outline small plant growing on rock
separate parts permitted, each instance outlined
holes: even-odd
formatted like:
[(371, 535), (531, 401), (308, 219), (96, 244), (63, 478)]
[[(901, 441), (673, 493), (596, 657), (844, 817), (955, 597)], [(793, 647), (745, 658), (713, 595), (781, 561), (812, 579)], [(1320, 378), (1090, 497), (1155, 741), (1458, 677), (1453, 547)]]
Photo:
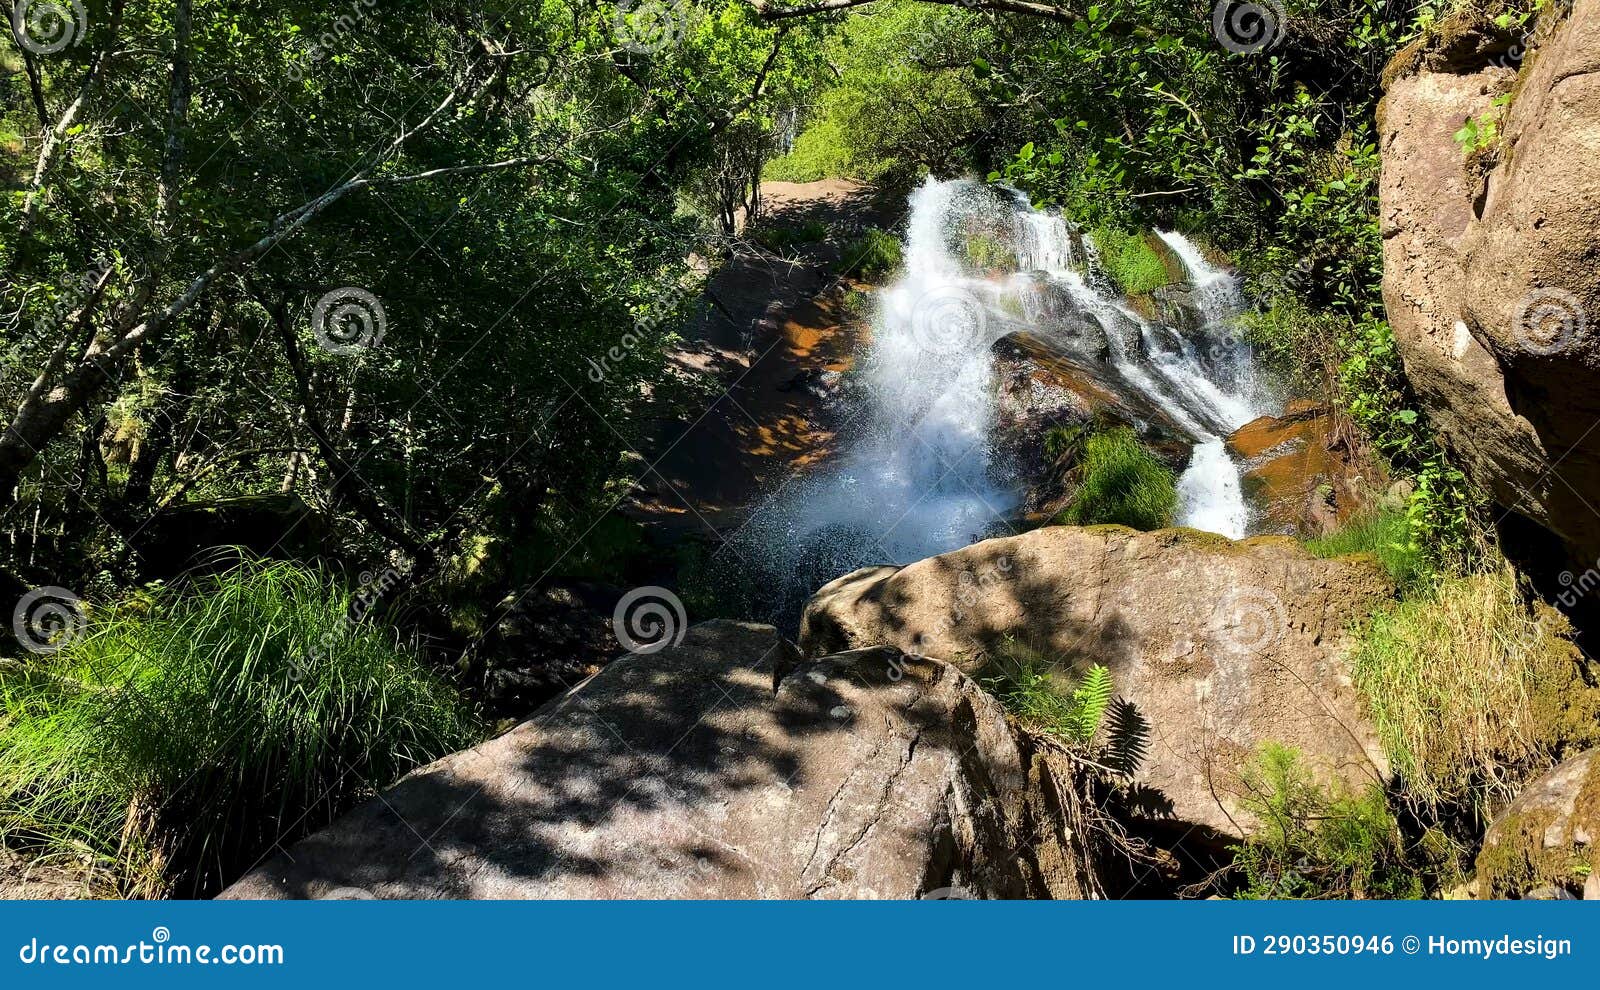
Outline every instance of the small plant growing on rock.
[(1314, 780), (1298, 750), (1268, 742), (1242, 774), (1245, 810), (1260, 819), (1260, 828), (1249, 840), (1234, 847), (1236, 869), (1242, 873), (1243, 885), (1237, 895), (1243, 899), (1313, 899), (1336, 898), (1376, 899), (1421, 898), (1424, 887), (1415, 867), (1408, 862), (1402, 837), (1381, 789), (1375, 785), (1360, 795), (1331, 790)]
[(1048, 661), (1036, 652), (1008, 638), (1003, 649), (993, 657), (983, 684), (1009, 709), (1025, 721), (1046, 732), (1073, 743), (1086, 744), (1094, 738), (1112, 705), (1114, 689), (1109, 671), (1101, 665), (1091, 666), (1071, 690), (1066, 690)]
[(1142, 530), (1161, 529), (1171, 524), (1178, 503), (1175, 476), (1139, 439), (1130, 427), (1118, 427), (1094, 434), (1083, 441), (1081, 459), (1073, 471), (1077, 480), (1077, 488), (1070, 503), (1054, 520), (1057, 524), (1074, 525), (1119, 524)]

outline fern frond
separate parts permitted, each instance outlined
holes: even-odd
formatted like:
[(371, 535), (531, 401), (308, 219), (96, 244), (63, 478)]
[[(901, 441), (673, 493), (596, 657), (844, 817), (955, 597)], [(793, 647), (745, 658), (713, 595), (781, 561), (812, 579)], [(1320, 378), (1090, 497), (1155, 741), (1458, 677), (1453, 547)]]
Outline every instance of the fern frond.
[(1072, 695), (1072, 712), (1073, 734), (1079, 742), (1088, 742), (1096, 733), (1113, 698), (1114, 689), (1110, 672), (1103, 665), (1094, 665), (1086, 673)]

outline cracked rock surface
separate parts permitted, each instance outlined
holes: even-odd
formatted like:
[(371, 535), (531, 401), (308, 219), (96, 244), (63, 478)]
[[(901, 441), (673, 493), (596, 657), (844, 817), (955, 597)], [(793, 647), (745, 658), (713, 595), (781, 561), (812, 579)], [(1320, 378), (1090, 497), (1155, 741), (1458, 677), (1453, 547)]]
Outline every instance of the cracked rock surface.
[(999, 705), (952, 665), (877, 648), (805, 661), (768, 626), (719, 621), (691, 627), (681, 644), (651, 655), (627, 654), (543, 712), (503, 736), (420, 769), (383, 794), (264, 864), (224, 893), (226, 898), (913, 898), (921, 896), (1078, 897), (1087, 889), (1084, 860), (1060, 812), (1072, 779), (1064, 756), (1010, 724)]

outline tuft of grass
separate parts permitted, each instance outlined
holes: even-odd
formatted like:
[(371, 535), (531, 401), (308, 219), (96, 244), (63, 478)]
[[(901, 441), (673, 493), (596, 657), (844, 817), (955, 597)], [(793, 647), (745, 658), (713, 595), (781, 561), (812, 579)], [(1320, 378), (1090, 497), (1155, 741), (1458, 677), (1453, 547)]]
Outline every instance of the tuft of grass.
[(851, 274), (869, 282), (879, 281), (899, 268), (902, 262), (902, 246), (900, 240), (892, 234), (876, 228), (869, 228), (858, 238), (846, 246), (840, 264), (841, 271), (845, 274)]
[(1375, 784), (1358, 794), (1325, 787), (1315, 780), (1297, 749), (1267, 742), (1241, 774), (1245, 809), (1260, 819), (1260, 829), (1247, 841), (1233, 847), (1236, 868), (1243, 874), (1244, 885), (1237, 895), (1240, 899), (1420, 898), (1425, 891), (1416, 867), (1408, 862), (1404, 841), (1381, 788)]
[(1074, 743), (1086, 744), (1094, 738), (1113, 700), (1113, 687), (1108, 669), (1098, 665), (1091, 667), (1075, 685), (1067, 689), (1047, 659), (1036, 651), (1008, 637), (999, 651), (991, 658), (981, 682), (1005, 707), (1026, 722), (1042, 731)]
[(1140, 233), (1129, 233), (1105, 227), (1095, 229), (1091, 236), (1094, 244), (1098, 249), (1105, 272), (1120, 291), (1127, 295), (1141, 295), (1170, 283), (1172, 279), (1163, 258), (1150, 243), (1147, 235)]
[(1176, 479), (1172, 471), (1159, 461), (1129, 427), (1117, 427), (1091, 435), (1083, 444), (1082, 458), (1077, 467), (1078, 485), (1070, 503), (1055, 519), (1057, 524), (1078, 525), (1119, 524), (1143, 530), (1159, 529), (1170, 525), (1177, 507)]
[(1366, 518), (1354, 520), (1346, 526), (1321, 538), (1308, 541), (1305, 546), (1316, 556), (1330, 558), (1361, 553), (1373, 553), (1401, 590), (1415, 589), (1434, 575), (1434, 568), (1425, 549), (1413, 536), (1409, 520), (1404, 512), (1385, 510)]
[(1493, 572), (1440, 577), (1424, 591), (1372, 616), (1351, 656), (1354, 678), (1367, 700), (1383, 745), (1414, 806), (1433, 813), (1446, 804), (1487, 816), (1492, 803), (1510, 798), (1526, 773), (1547, 766), (1562, 743), (1586, 743), (1596, 736), (1596, 691), (1584, 684), (1582, 661), (1565, 619), (1546, 605), (1527, 606), (1509, 566)]
[(92, 615), (84, 636), (48, 658), (0, 673), (0, 843), (32, 854), (55, 855), (70, 851), (98, 862), (126, 894), (213, 893), (272, 846), (332, 820), (356, 797), (392, 783), (410, 769), (475, 741), (478, 727), (455, 695), (386, 631), (358, 618), (363, 604), (320, 574), (292, 564), (249, 561), (182, 592), (163, 588)]

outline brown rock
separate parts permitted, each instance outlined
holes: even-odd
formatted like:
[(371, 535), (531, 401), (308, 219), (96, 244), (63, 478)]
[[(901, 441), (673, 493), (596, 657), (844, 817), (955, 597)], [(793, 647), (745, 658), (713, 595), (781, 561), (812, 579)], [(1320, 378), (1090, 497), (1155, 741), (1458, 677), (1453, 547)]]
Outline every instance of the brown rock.
[(1544, 888), (1552, 888), (1567, 897), (1588, 896), (1596, 845), (1600, 837), (1600, 748), (1572, 757), (1527, 786), (1490, 826), (1477, 859), (1479, 891), (1484, 898), (1528, 897)]
[[(1475, 42), (1471, 32), (1459, 32), (1448, 58), (1398, 60), (1379, 120), (1384, 164), (1380, 196), (1385, 268), (1384, 299), (1408, 373), (1429, 414), (1475, 478), (1499, 503), (1558, 535), (1572, 560), (1591, 561), (1600, 555), (1600, 517), (1585, 504), (1600, 487), (1600, 434), (1589, 429), (1600, 416), (1600, 249), (1593, 235), (1600, 221), (1600, 0), (1576, 0), (1569, 18), (1544, 14), (1540, 43), (1518, 74), (1487, 63), (1494, 46)], [(1491, 113), (1494, 98), (1513, 89), (1516, 95), (1500, 122), (1502, 138), (1496, 149), (1468, 158), (1451, 136), (1469, 118)]]
[(1326, 407), (1296, 403), (1281, 417), (1263, 416), (1244, 425), (1227, 437), (1227, 451), (1241, 462), (1241, 481), (1247, 500), (1257, 513), (1251, 530), (1260, 534), (1295, 535), (1307, 538), (1320, 536), (1356, 517), (1366, 501), (1367, 484), (1345, 445), (1339, 444), (1333, 435), (1334, 423)]
[(1349, 679), (1343, 659), (1347, 626), (1393, 594), (1389, 582), (1370, 558), (1315, 559), (1292, 540), (1266, 536), (1237, 543), (1186, 529), (1141, 533), (1121, 527), (1047, 527), (1010, 538), (991, 540), (900, 568), (876, 566), (844, 576), (819, 590), (805, 610), (800, 643), (809, 656), (876, 644), (947, 659), (966, 671), (980, 670), (988, 655), (1015, 639), (1075, 670), (1097, 663), (1109, 667), (1119, 693), (1135, 704), (1151, 725), (1151, 746), (1137, 779), (1165, 794), (1172, 820), (1231, 836), (1250, 831), (1254, 823), (1240, 810), (1238, 770), (1267, 740), (1299, 748), (1318, 773), (1356, 787), (1388, 777), (1387, 764)]
[(421, 769), (379, 797), (245, 877), (224, 898), (913, 898), (936, 891), (981, 897), (1075, 897), (1096, 889), (1058, 809), (1071, 801), (1070, 766), (1048, 746), (1009, 725), (1002, 709), (970, 680), (946, 664), (877, 649), (803, 663), (771, 627), (714, 621), (690, 629), (681, 644), (649, 656), (625, 655), (544, 713), (505, 735)]

